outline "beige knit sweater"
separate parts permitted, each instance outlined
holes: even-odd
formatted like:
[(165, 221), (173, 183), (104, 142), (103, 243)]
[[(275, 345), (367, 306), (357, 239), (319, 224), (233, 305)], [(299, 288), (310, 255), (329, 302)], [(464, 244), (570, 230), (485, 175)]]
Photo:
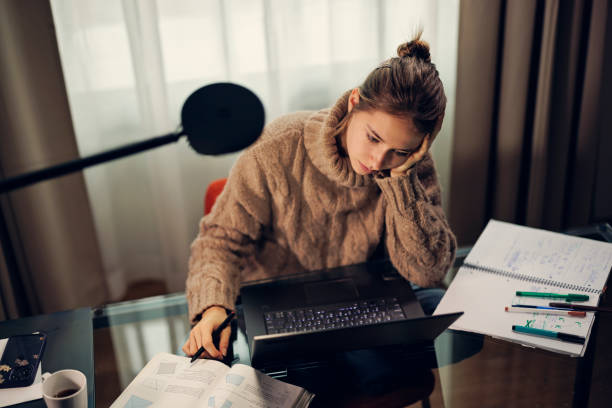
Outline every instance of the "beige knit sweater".
[(330, 109), (314, 112), (300, 112), (282, 117), (268, 124), (257, 143), (243, 153), (232, 168), (226, 185), (210, 214), (201, 219), (199, 233), (192, 245), (186, 289), (191, 322), (196, 322), (207, 307), (217, 305), (233, 310), (240, 284), (244, 281), (363, 262), (371, 256), (381, 240), (385, 240), (387, 252), (394, 266), (407, 279), (421, 286), (432, 286), (440, 281), (454, 260), (456, 240), (449, 227), (440, 203), (440, 189), (430, 153), (404, 176), (381, 178), (359, 175), (353, 171), (348, 158), (339, 150), (337, 140), (332, 135), (334, 128), (347, 111), (348, 92)]

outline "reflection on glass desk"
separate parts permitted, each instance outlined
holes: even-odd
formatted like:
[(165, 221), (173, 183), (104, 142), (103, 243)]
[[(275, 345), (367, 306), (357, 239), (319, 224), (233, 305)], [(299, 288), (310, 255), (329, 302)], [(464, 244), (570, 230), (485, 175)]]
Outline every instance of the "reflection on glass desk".
[[(603, 374), (611, 372), (612, 360), (609, 349), (610, 331), (601, 329), (593, 337), (589, 348), (595, 348), (602, 361), (598, 357), (589, 363), (586, 359), (578, 359), (540, 350), (535, 350), (486, 337), (481, 351), (474, 355), (461, 349), (464, 334), (453, 334), (448, 331), (440, 336), (435, 343), (435, 353), (439, 366), (433, 369), (435, 384), (430, 400), (432, 406), (586, 406), (591, 389), (592, 406), (607, 406), (596, 404), (597, 399), (605, 396), (612, 397), (612, 390), (606, 377), (598, 378)], [(179, 353), (189, 331), (186, 302), (184, 294), (176, 294), (111, 305), (97, 311), (94, 317), (94, 333), (95, 377), (97, 406), (108, 406), (130, 382), (151, 358), (160, 351)], [(239, 330), (233, 345), (235, 362), (248, 363), (248, 350), (244, 333)], [(611, 326), (611, 319), (600, 315), (600, 326)], [(586, 386), (586, 397), (573, 402)], [(406, 367), (406, 377), (410, 376), (410, 367)]]
[[(187, 317), (187, 306), (184, 294), (180, 293), (108, 305), (94, 310), (93, 316), (94, 336), (96, 395), (97, 406), (107, 406), (115, 400), (153, 356), (162, 351), (178, 354), (182, 354), (181, 348), (186, 339), (190, 329)], [(270, 376), (305, 387), (310, 390), (319, 388), (341, 374), (337, 362), (324, 360), (290, 365), (267, 371)], [(436, 381), (430, 369), (406, 371), (406, 377), (415, 376), (409, 386), (392, 397), (404, 401), (425, 398), (431, 393)], [(228, 364), (240, 363), (250, 365), (249, 351), (245, 334), (241, 306), (237, 305), (237, 318), (233, 323), (232, 345), (229, 354)], [(431, 365), (431, 355), (435, 363), (435, 354), (432, 348), (422, 359), (429, 358), (427, 363)], [(312, 406), (328, 406), (321, 403), (319, 396)], [(406, 353), (398, 352), (398, 358), (404, 358)], [(372, 387), (380, 384), (368, 383)]]
[[(438, 337), (434, 344), (435, 364), (430, 370), (416, 372), (410, 364), (405, 364), (405, 371), (398, 380), (406, 383), (407, 388), (417, 382), (430, 382), (429, 397), (422, 405), (457, 407), (522, 406), (536, 407), (609, 407), (612, 394), (612, 314), (600, 314), (596, 319), (585, 358), (574, 358), (487, 337), (455, 332), (448, 330)], [(185, 295), (179, 293), (108, 305), (93, 311), (96, 398), (98, 407), (108, 406), (157, 352), (181, 353), (181, 348), (190, 330)], [(243, 329), (239, 323), (233, 342), (233, 362), (249, 363), (249, 354)], [(577, 235), (588, 235), (603, 240), (612, 239), (612, 229), (606, 224), (601, 230), (574, 230)], [(271, 374), (282, 379), (309, 375), (308, 366), (300, 373), (280, 372)], [(603, 306), (611, 306), (610, 296), (604, 294), (599, 303)], [(461, 250), (455, 268), (460, 265), (468, 250)], [(475, 353), (472, 347), (481, 341)]]

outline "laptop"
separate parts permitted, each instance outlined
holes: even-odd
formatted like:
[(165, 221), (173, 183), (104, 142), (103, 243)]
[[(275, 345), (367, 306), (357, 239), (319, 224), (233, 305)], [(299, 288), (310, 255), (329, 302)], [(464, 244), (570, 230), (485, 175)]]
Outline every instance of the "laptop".
[(252, 366), (261, 369), (281, 363), (315, 361), (338, 352), (387, 346), (429, 344), (452, 323), (461, 316), (462, 312), (432, 316), (425, 315), (408, 281), (399, 275), (388, 260), (378, 260), (359, 264), (265, 280), (244, 284), (240, 290), (244, 319)]

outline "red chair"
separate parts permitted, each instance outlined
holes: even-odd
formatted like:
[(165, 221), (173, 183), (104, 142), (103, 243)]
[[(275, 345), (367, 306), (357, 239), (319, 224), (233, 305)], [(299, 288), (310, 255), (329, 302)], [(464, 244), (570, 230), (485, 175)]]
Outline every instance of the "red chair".
[(221, 178), (223, 179), (218, 179), (211, 182), (207, 188), (204, 199), (204, 215), (209, 214), (217, 198), (222, 191), (227, 181), (227, 178)]

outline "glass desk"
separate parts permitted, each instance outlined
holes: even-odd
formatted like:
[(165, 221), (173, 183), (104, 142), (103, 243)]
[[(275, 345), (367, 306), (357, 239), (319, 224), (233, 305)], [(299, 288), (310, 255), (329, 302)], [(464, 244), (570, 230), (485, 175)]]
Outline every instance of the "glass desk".
[[(432, 368), (415, 372), (415, 366), (407, 362), (404, 379), (406, 389), (395, 393), (409, 392), (416, 384), (420, 390), (427, 390), (428, 397), (414, 406), (455, 407), (523, 406), (538, 407), (609, 407), (612, 395), (612, 314), (600, 313), (595, 322), (585, 357), (575, 358), (486, 337), (447, 331), (437, 338), (433, 350), (436, 363)], [(190, 328), (187, 316), (187, 307), (184, 294), (173, 294), (108, 305), (92, 311), (95, 364), (96, 407), (107, 407), (113, 401), (152, 357), (159, 352), (179, 353)], [(330, 368), (329, 367), (304, 367), (301, 372), (281, 371), (271, 374), (276, 377), (301, 384)], [(234, 362), (250, 363), (244, 332), (239, 328), (233, 344)], [(602, 231), (605, 239), (612, 238), (612, 230), (607, 224)], [(610, 295), (603, 295), (600, 304), (609, 307), (612, 301)], [(459, 251), (455, 268), (461, 263), (468, 250)], [(577, 235), (587, 236), (592, 230), (574, 230)], [(386, 401), (385, 406), (393, 406), (394, 399)], [(369, 406), (366, 401), (361, 406)], [(474, 351), (475, 341), (478, 346)]]
[[(585, 357), (575, 358), (542, 350), (528, 348), (492, 338), (447, 331), (438, 337), (423, 361), (398, 353), (404, 368), (395, 380), (394, 388), (375, 403), (365, 393), (348, 393), (343, 387), (336, 387), (331, 394), (318, 393), (320, 397), (337, 398), (324, 405), (319, 401), (318, 406), (398, 406), (398, 401), (417, 400), (415, 406), (456, 407), (609, 407), (612, 399), (612, 313), (600, 313), (593, 328)], [(43, 369), (50, 372), (66, 368), (76, 368), (87, 374), (89, 407), (108, 407), (152, 357), (159, 352), (179, 353), (189, 331), (186, 300), (182, 293), (112, 304), (93, 309), (86, 308), (0, 322), (1, 337), (41, 330), (48, 333), (48, 342), (43, 361)], [(317, 386), (338, 376), (337, 367), (328, 361), (269, 373), (273, 376), (302, 385), (316, 392), (310, 385)], [(612, 228), (605, 224), (590, 228), (568, 231), (573, 234), (612, 242)], [(235, 362), (250, 363), (244, 331), (234, 330), (237, 334), (233, 343)], [(458, 250), (456, 265), (449, 273), (450, 281), (469, 249)], [(600, 305), (612, 307), (612, 296), (606, 293), (601, 297)], [(35, 408), (45, 407), (41, 399), (18, 405)], [(317, 406), (317, 397), (312, 406)], [(370, 383), (375, 387), (381, 384)]]
[[(431, 369), (434, 383), (429, 399), (431, 406), (464, 407), (490, 406), (591, 407), (607, 406), (612, 394), (612, 350), (612, 317), (601, 314), (597, 320), (586, 355), (582, 360), (541, 350), (529, 349), (519, 345), (485, 337), (480, 351), (471, 356), (461, 349), (463, 334), (444, 333), (435, 341), (435, 353), (439, 367)], [(189, 329), (186, 301), (183, 294), (175, 294), (110, 305), (94, 311), (95, 394), (97, 407), (107, 407), (157, 352), (179, 353)], [(248, 363), (248, 350), (243, 333), (239, 332), (234, 344), (234, 362)], [(280, 372), (273, 375), (282, 379), (287, 373)], [(410, 367), (406, 367), (408, 378)]]

